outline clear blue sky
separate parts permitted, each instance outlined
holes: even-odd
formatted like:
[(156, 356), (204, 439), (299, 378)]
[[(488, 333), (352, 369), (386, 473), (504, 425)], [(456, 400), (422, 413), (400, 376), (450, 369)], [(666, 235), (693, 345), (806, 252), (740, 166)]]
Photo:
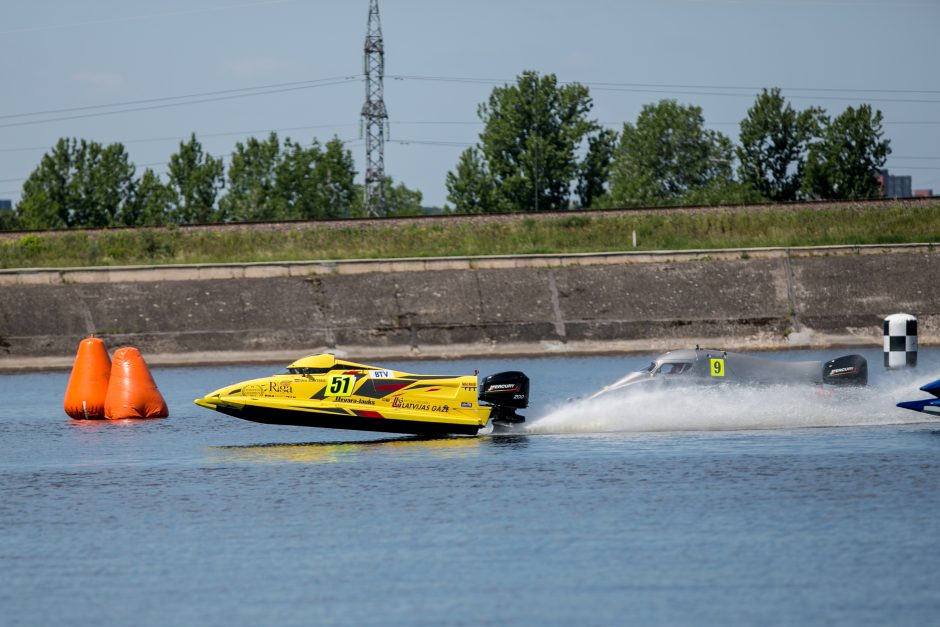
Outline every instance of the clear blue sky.
[[(426, 206), (446, 202), (445, 175), (482, 130), (476, 112), (494, 84), (394, 77), (481, 78), (509, 82), (526, 68), (557, 75), (560, 80), (590, 84), (595, 119), (619, 131), (624, 121), (634, 121), (643, 105), (667, 97), (702, 107), (707, 125), (737, 139), (738, 124), (761, 87), (780, 87), (795, 107), (822, 106), (833, 115), (866, 101), (882, 111), (893, 151), (887, 165), (894, 174), (911, 174), (914, 187), (940, 189), (940, 94), (937, 35), (940, 30), (940, 0), (608, 0), (553, 1), (519, 0), (379, 0), (387, 55), (385, 98), (391, 121), (391, 140), (386, 149), (386, 171), (396, 180), (423, 191)], [(228, 159), (236, 141), (273, 130), (302, 142), (337, 136), (348, 142), (361, 172), (364, 157), (358, 118), (364, 96), (362, 55), (368, 0), (95, 0), (7, 0), (0, 9), (0, 198), (18, 199), (21, 185), (47, 148), (63, 135), (125, 144), (140, 173), (146, 165), (161, 173), (179, 141), (194, 131), (210, 153)], [(352, 79), (314, 87), (312, 81), (338, 77)], [(253, 88), (277, 92), (241, 98)], [(82, 108), (133, 102), (116, 107)]]

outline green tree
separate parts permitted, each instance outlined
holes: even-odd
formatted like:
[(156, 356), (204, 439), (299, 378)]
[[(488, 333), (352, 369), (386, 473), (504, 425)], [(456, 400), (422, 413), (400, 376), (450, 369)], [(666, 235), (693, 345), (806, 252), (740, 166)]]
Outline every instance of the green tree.
[(0, 209), (0, 231), (9, 231), (18, 230), (21, 226), (18, 214), (17, 212), (11, 209), (2, 208), (4, 209)]
[(448, 191), (448, 200), (454, 205), (456, 213), (475, 214), (499, 211), (503, 206), (499, 197), (494, 180), (489, 172), (484, 158), (480, 150), (475, 146), (466, 150), (461, 154), (455, 172), (448, 172), (446, 179), (446, 187)]
[(582, 208), (589, 208), (605, 196), (610, 176), (610, 170), (617, 141), (617, 135), (615, 131), (608, 129), (604, 129), (588, 138), (588, 149), (585, 157), (579, 167), (577, 186), (576, 190)]
[(287, 138), (284, 143), (283, 150), (278, 159), (275, 169), (274, 197), (281, 208), (281, 216), (286, 219), (314, 219), (322, 217), (322, 200), (319, 179), (316, 168), (323, 154), (318, 141), (314, 140), (311, 146), (305, 147)]
[[(416, 215), (423, 215), (423, 208), (421, 204), (423, 196), (419, 190), (413, 190), (401, 183), (395, 185), (392, 177), (386, 175), (385, 186), (386, 206), (387, 210), (386, 217)], [(360, 184), (355, 184), (354, 199), (349, 212), (349, 217), (367, 217), (364, 205), (364, 187)]]
[(134, 211), (125, 215), (125, 224), (139, 226), (159, 226), (173, 223), (172, 208), (176, 197), (172, 190), (162, 182), (159, 176), (152, 170), (147, 167), (137, 184), (134, 201), (132, 205)]
[(720, 190), (733, 184), (732, 172), (733, 150), (731, 141), (719, 132), (705, 129), (701, 109), (694, 106), (683, 106), (672, 100), (663, 100), (656, 104), (644, 106), (635, 124), (625, 123), (611, 169), (610, 203), (617, 206), (649, 206), (684, 203), (691, 193), (708, 188)]
[(33, 189), (27, 190), (25, 183), (23, 196), (17, 206), (17, 212), (18, 220), (23, 229), (38, 230), (58, 228), (63, 228), (67, 226), (68, 205), (66, 200), (61, 202), (58, 190), (52, 189), (46, 189), (37, 184)]
[(84, 224), (99, 227), (126, 224), (124, 217), (132, 208), (136, 185), (135, 178), (135, 166), (131, 163), (123, 145), (118, 143), (102, 147), (94, 142), (89, 142), (86, 157), (86, 165), (83, 169), (88, 175), (84, 183), (85, 196), (89, 201)]
[(279, 196), (277, 187), (278, 169), (281, 158), (280, 140), (273, 131), (265, 141), (251, 137), (245, 143), (237, 142), (227, 173), (228, 185), (226, 193), (219, 201), (219, 210), (224, 219), (234, 221), (272, 220), (287, 218), (284, 204)]
[(60, 138), (51, 152), (44, 154), (37, 168), (32, 172), (24, 183), (22, 196), (17, 208), (22, 226), (27, 229), (65, 228), (73, 224), (72, 211), (75, 205), (73, 180), (75, 176), (78, 143), (76, 139)]
[(423, 211), (421, 203), (423, 196), (420, 191), (409, 189), (402, 183), (394, 185), (392, 177), (386, 177), (386, 207), (388, 216), (398, 216), (421, 215)]
[(765, 198), (777, 201), (791, 201), (797, 199), (802, 187), (807, 151), (811, 141), (819, 135), (824, 112), (820, 109), (813, 108), (800, 112), (795, 111), (783, 97), (779, 88), (769, 90), (763, 89), (740, 124), (740, 145), (736, 150), (739, 162), (738, 179), (758, 192)]
[(191, 134), (189, 141), (180, 143), (179, 150), (171, 156), (169, 164), (169, 186), (175, 196), (173, 211), (174, 221), (180, 223), (205, 223), (214, 221), (218, 217), (215, 207), (216, 198), (223, 183), (223, 163), (221, 158), (214, 158), (203, 150), (201, 143), (196, 140), (195, 134)]
[(356, 195), (355, 186), (355, 177), (356, 173), (354, 160), (351, 152), (337, 136), (326, 143), (322, 154), (316, 163), (316, 177), (322, 209), (320, 217), (335, 218), (349, 215), (354, 204)]
[(803, 188), (809, 196), (824, 199), (861, 199), (878, 197), (881, 192), (877, 177), (891, 151), (889, 139), (883, 139), (881, 111), (873, 111), (870, 105), (864, 104), (857, 108), (849, 107), (835, 119), (825, 121), (820, 141), (810, 145)]
[(40, 229), (79, 226), (104, 227), (122, 223), (122, 216), (133, 201), (135, 168), (121, 144), (102, 145), (92, 141), (61, 138), (51, 152), (43, 156), (38, 167), (30, 174), (23, 187), (23, 195), (17, 209), (24, 228)]
[(331, 139), (323, 148), (316, 139), (307, 148), (287, 137), (282, 144), (273, 132), (266, 140), (249, 139), (246, 143), (237, 143), (228, 172), (228, 191), (220, 201), (220, 210), (226, 219), (238, 221), (248, 220), (315, 219), (341, 217), (350, 213), (355, 197), (355, 167), (352, 154), (338, 138)]
[(352, 155), (339, 138), (334, 137), (322, 147), (316, 139), (308, 149), (288, 140), (278, 168), (278, 189), (292, 216), (304, 219), (337, 218), (350, 215), (355, 199), (355, 167)]
[(527, 71), (518, 77), (515, 85), (494, 88), (487, 102), (479, 107), (478, 113), (485, 126), (480, 136), (480, 145), (495, 186), (512, 211), (567, 209), (572, 182), (578, 174), (577, 150), (588, 135), (599, 130), (599, 124), (586, 118), (593, 104), (587, 88), (577, 83), (560, 86), (554, 74), (540, 77), (537, 72)]

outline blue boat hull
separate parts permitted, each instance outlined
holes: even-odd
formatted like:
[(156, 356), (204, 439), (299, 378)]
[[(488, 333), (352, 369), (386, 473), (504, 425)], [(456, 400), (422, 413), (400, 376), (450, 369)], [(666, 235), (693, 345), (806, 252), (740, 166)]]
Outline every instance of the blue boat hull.
[(902, 408), (933, 415), (940, 416), (940, 379), (939, 379), (921, 387), (920, 390), (931, 394), (936, 398), (901, 402), (896, 405)]

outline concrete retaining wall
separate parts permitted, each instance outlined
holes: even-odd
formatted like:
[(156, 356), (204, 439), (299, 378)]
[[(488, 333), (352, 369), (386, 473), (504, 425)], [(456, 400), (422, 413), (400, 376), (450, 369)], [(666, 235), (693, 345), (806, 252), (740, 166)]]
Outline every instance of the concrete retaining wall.
[(882, 317), (902, 310), (920, 317), (922, 345), (940, 343), (940, 256), (931, 245), (655, 253), (402, 260), (56, 270), (0, 271), (0, 370), (69, 366), (80, 339), (94, 332), (112, 348), (127, 344), (138, 346), (152, 363), (201, 363), (231, 360), (288, 360), (309, 352), (329, 350), (360, 358), (657, 350), (699, 343), (744, 349), (845, 345), (880, 346)]

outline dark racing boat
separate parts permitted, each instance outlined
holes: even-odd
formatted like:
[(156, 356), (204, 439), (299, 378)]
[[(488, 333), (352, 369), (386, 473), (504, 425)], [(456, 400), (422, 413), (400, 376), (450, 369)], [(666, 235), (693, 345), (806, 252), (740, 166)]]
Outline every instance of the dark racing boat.
[(659, 356), (645, 369), (629, 374), (588, 397), (592, 399), (633, 389), (637, 386), (662, 385), (718, 385), (727, 384), (774, 385), (808, 384), (842, 386), (865, 386), (868, 381), (867, 359), (859, 355), (846, 355), (827, 361), (802, 361), (796, 362), (782, 361), (722, 350), (697, 347), (693, 349), (674, 350)]

